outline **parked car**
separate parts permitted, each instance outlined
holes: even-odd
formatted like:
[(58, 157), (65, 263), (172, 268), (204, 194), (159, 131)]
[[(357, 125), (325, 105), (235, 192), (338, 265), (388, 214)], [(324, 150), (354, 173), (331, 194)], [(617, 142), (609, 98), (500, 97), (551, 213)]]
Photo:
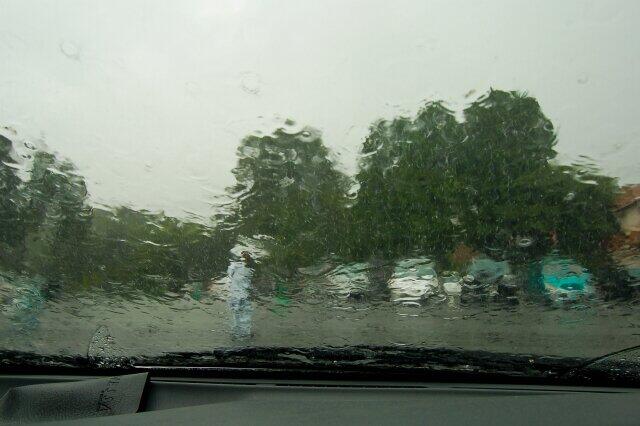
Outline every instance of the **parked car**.
[(548, 298), (555, 303), (574, 302), (588, 299), (596, 293), (591, 278), (591, 274), (582, 266), (572, 259), (558, 256), (546, 256), (540, 263), (540, 274), (539, 278), (543, 288)]
[(369, 278), (367, 271), (371, 266), (367, 263), (348, 263), (337, 267), (326, 275), (329, 285), (329, 291), (341, 299), (361, 300), (370, 291)]
[(459, 272), (453, 271), (444, 271), (441, 276), (442, 285), (444, 293), (448, 296), (460, 296), (462, 290), (463, 279)]
[(413, 258), (399, 261), (396, 263), (393, 274), (389, 281), (388, 285), (391, 292), (391, 301), (405, 304), (414, 304), (419, 305), (421, 301), (430, 297), (442, 294), (439, 283), (437, 274), (434, 268), (434, 262), (427, 258)]
[[(507, 261), (496, 261), (487, 257), (476, 257), (471, 263), (467, 270), (467, 275), (464, 276), (461, 291), (461, 301), (468, 302), (494, 300), (501, 296), (499, 289), (504, 280), (504, 276), (511, 276), (511, 269)], [(505, 295), (512, 291), (511, 285), (507, 283), (502, 291)]]

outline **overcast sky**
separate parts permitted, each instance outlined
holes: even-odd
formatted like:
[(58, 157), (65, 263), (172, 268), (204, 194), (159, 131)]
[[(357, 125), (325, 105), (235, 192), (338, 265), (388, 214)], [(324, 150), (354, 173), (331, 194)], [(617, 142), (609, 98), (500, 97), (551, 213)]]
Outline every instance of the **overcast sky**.
[(622, 182), (640, 182), (640, 81), (640, 1), (478, 1), (380, 1), (316, 0), (258, 1), (62, 1), (0, 0), (0, 124), (16, 131), (0, 130), (15, 140), (28, 141), (71, 159), (86, 178), (94, 202), (160, 210), (183, 217), (193, 214), (209, 217), (212, 202), (231, 182), (237, 144), (243, 136), (256, 130), (269, 132), (291, 117), (299, 124), (318, 127), (345, 171), (354, 171), (357, 152), (370, 124), (377, 119), (415, 112), (425, 100), (443, 99), (456, 111), (488, 89), (524, 90), (536, 97), (558, 130), (560, 159), (569, 163), (586, 154), (607, 173), (621, 178)]

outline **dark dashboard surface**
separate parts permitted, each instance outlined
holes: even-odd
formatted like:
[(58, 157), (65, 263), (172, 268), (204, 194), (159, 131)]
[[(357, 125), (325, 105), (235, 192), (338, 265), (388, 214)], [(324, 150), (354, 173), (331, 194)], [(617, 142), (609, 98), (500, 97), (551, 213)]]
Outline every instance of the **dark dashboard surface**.
[[(343, 424), (348, 425), (371, 424), (520, 424), (527, 425), (550, 424), (638, 424), (640, 420), (640, 390), (627, 388), (569, 387), (529, 385), (493, 385), (471, 384), (322, 381), (203, 379), (162, 377), (151, 379), (146, 393), (142, 413), (65, 421), (64, 424), (112, 425), (242, 424)], [(0, 395), (13, 386), (87, 379), (79, 376), (3, 375), (0, 378)]]

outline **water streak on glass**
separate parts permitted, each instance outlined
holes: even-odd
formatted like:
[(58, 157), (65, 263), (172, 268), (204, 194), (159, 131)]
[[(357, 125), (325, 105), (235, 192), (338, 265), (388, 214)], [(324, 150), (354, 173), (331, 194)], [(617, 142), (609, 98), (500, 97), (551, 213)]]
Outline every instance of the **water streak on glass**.
[[(185, 8), (133, 6), (141, 14), (149, 12), (149, 22), (139, 35), (119, 8), (59, 5), (73, 16), (25, 13), (20, 3), (9, 5), (0, 45), (8, 54), (0, 73), (0, 335), (0, 350), (84, 356), (111, 368), (131, 356), (251, 346), (323, 346), (384, 345), (481, 349), (489, 351), (587, 357), (638, 344), (640, 285), (640, 128), (637, 121), (640, 86), (630, 76), (639, 63), (619, 46), (638, 46), (637, 5), (620, 5), (620, 13), (577, 2), (556, 6), (516, 8), (492, 1), (483, 9), (471, 3), (467, 9), (426, 1), (441, 12), (435, 19), (422, 2), (332, 7), (294, 5), (276, 12), (255, 2), (222, 2), (218, 9), (198, 1)], [(101, 21), (125, 18), (118, 36)], [(282, 27), (284, 18), (300, 36), (292, 40)]]

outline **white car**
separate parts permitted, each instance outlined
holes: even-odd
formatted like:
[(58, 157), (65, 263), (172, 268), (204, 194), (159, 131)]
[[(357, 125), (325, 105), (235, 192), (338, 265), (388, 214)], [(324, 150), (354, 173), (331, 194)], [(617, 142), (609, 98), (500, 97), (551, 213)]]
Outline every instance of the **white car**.
[(371, 266), (367, 263), (349, 263), (337, 267), (327, 275), (330, 292), (342, 299), (358, 299), (364, 296), (370, 289), (370, 283), (367, 271)]
[(405, 304), (414, 304), (419, 305), (420, 301), (436, 295), (440, 293), (440, 288), (437, 274), (433, 267), (433, 261), (427, 258), (416, 258), (412, 259), (406, 259), (398, 262), (395, 267), (394, 272), (388, 284), (391, 292), (391, 297), (392, 301)]

